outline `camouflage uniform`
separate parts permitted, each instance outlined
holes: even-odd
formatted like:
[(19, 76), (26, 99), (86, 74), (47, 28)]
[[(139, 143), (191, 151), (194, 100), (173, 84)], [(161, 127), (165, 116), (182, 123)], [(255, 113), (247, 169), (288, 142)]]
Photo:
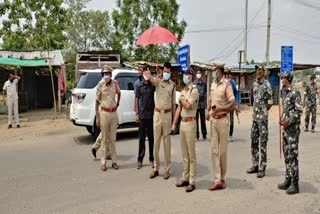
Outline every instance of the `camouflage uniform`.
[(291, 86), (288, 90), (284, 90), (282, 100), (282, 120), (288, 120), (290, 125), (286, 128), (283, 128), (282, 135), (283, 133), (283, 151), (285, 160), (286, 174), (286, 178), (292, 179), (298, 182), (299, 178), (298, 152), (299, 137), (300, 133), (300, 120), (302, 113), (301, 100), (301, 96), (299, 91), (295, 87)]
[[(254, 93), (253, 116), (253, 122), (251, 132), (251, 150), (253, 166), (256, 167), (258, 166), (259, 171), (264, 171), (266, 167), (267, 159), (267, 152), (268, 130), (268, 113), (267, 104), (273, 104), (272, 99), (272, 90), (270, 85), (268, 81), (263, 79), (264, 80), (258, 81), (254, 84), (254, 88), (253, 93)], [(260, 157), (261, 159), (259, 163), (259, 142), (260, 144), (260, 148), (261, 152)]]
[(316, 83), (311, 83), (313, 84), (308, 84), (305, 91), (304, 96), (306, 96), (306, 111), (305, 124), (305, 128), (308, 129), (310, 118), (310, 112), (312, 116), (311, 121), (312, 128), (313, 130), (316, 124), (316, 120), (317, 102), (317, 87)]

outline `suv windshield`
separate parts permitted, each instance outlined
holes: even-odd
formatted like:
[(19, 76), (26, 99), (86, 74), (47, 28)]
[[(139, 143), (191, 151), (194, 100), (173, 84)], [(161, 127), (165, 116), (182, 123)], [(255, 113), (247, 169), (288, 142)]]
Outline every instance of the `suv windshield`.
[(81, 73), (81, 75), (76, 87), (77, 88), (91, 89), (95, 87), (97, 87), (96, 86), (102, 78), (101, 75), (101, 73)]

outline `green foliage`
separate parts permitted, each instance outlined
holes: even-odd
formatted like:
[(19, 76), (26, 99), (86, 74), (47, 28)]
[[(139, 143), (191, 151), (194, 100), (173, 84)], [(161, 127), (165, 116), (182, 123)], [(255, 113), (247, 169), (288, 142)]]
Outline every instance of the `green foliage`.
[(2, 17), (6, 17), (2, 22), (3, 26), (0, 31), (0, 35), (3, 40), (3, 45), (1, 46), (5, 49), (18, 51), (25, 50), (32, 50), (36, 49), (40, 50), (55, 49), (63, 49), (65, 45), (65, 37), (63, 33), (66, 21), (66, 10), (62, 6), (63, 0), (11, 0), (13, 1), (5, 0), (0, 5), (0, 14)]
[(306, 88), (307, 84), (307, 82), (305, 81), (302, 82), (302, 87), (305, 88)]
[[(117, 0), (117, 8), (112, 13), (112, 17), (114, 29), (112, 36), (112, 40), (113, 42), (112, 47), (117, 50), (121, 51), (122, 55), (125, 60), (140, 60), (157, 61), (157, 51), (156, 47), (152, 45), (144, 47), (137, 47), (135, 43), (141, 34), (150, 27), (156, 26), (160, 26), (168, 29), (175, 34), (179, 41), (181, 41), (184, 35), (185, 29), (188, 24), (184, 21), (178, 22), (178, 18), (179, 6), (176, 2), (176, 0), (159, 0), (155, 1), (151, 0), (146, 0), (142, 1), (138, 0)], [(176, 60), (178, 44), (170, 44), (166, 45), (162, 45), (158, 47), (159, 55), (159, 61), (165, 61)]]

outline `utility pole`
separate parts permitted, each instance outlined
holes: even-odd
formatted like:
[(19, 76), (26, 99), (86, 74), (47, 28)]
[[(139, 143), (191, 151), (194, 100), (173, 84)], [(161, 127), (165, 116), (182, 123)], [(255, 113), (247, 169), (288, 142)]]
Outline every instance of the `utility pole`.
[(268, 12), (267, 29), (267, 35), (266, 52), (266, 64), (269, 65), (270, 63), (270, 38), (271, 22), (271, 0), (268, 0)]
[(244, 37), (245, 41), (243, 42), (245, 42), (244, 53), (244, 61), (246, 64), (247, 60), (247, 52), (248, 36), (248, 0), (245, 0), (245, 32)]

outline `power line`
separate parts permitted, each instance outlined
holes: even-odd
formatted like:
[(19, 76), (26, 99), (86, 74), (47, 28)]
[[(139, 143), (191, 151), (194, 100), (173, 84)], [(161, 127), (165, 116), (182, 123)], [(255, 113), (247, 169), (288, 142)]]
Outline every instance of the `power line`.
[(291, 33), (293, 33), (300, 36), (307, 37), (317, 40), (320, 40), (320, 37), (310, 34), (305, 33), (305, 32), (294, 29), (290, 27), (274, 23), (274, 27), (280, 30), (285, 31)]
[[(227, 57), (234, 53), (244, 42), (242, 37), (240, 36), (245, 32), (240, 32), (230, 44), (216, 55), (215, 57), (207, 61), (212, 61), (218, 59)], [(263, 2), (261, 6), (255, 15), (250, 22), (250, 25), (252, 25), (252, 24), (260, 13), (264, 8), (266, 4), (266, 0)], [(227, 51), (227, 54), (223, 54), (229, 49), (230, 46), (231, 51)], [(239, 38), (241, 39), (240, 42), (236, 43)], [(249, 29), (248, 32), (249, 32), (253, 29)], [(221, 55), (223, 56), (220, 56)]]
[[(186, 33), (207, 33), (218, 32), (235, 31), (242, 30), (245, 28), (243, 27), (226, 27), (222, 28), (218, 28), (208, 29), (196, 30), (186, 31)], [(266, 27), (267, 26), (261, 25), (253, 25), (249, 28), (252, 29), (254, 29)]]
[(296, 4), (297, 4), (311, 8), (316, 10), (320, 10), (320, 5), (318, 5), (313, 2), (308, 1), (304, 0), (288, 0), (290, 1)]

